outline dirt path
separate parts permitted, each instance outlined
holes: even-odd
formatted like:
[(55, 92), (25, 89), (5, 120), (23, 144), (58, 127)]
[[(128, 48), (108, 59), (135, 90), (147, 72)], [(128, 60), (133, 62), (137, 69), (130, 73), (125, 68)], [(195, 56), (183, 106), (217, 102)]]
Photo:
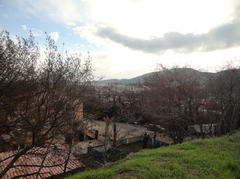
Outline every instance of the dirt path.
[[(152, 131), (148, 131), (146, 127), (147, 126), (129, 124), (125, 123), (116, 123), (117, 137), (117, 138), (121, 138), (121, 137), (125, 138), (138, 137), (145, 133), (150, 133), (153, 138), (154, 132)], [(103, 135), (105, 132), (105, 122), (103, 121), (95, 121), (88, 125), (93, 130), (98, 130), (100, 135), (101, 134)], [(159, 133), (157, 133), (157, 140), (159, 140), (172, 145), (173, 141), (168, 135), (161, 135), (161, 137)], [(114, 123), (111, 123), (109, 126), (109, 130), (110, 138), (113, 139), (113, 127)]]

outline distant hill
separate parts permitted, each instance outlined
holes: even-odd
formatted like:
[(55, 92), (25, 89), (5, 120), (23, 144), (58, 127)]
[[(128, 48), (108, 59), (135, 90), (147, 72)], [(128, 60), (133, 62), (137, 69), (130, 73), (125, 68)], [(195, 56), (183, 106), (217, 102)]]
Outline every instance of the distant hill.
[[(144, 78), (149, 76), (153, 74), (154, 73), (156, 72), (150, 72), (152, 73), (147, 73), (140, 76), (135, 77), (130, 79), (113, 79), (103, 80), (98, 83), (103, 84), (114, 83), (123, 84), (129, 84), (140, 83), (138, 82), (143, 83)], [(189, 71), (189, 73), (193, 71), (195, 71), (202, 80), (204, 80), (211, 77), (215, 76), (216, 73), (206, 72), (197, 71), (197, 70), (189, 68), (180, 68), (177, 70), (183, 71), (181, 70)]]
[(143, 83), (143, 79), (148, 76), (149, 76), (155, 72), (151, 72), (153, 73), (142, 74), (144, 75), (139, 76), (129, 79), (114, 79), (102, 80), (98, 83), (103, 84), (113, 83), (126, 84), (131, 84), (140, 83), (138, 82)]

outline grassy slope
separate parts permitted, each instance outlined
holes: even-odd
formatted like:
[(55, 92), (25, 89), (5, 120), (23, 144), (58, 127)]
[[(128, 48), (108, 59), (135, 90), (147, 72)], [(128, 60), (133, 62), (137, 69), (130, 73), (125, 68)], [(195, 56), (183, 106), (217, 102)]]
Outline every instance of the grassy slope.
[(168, 147), (164, 147), (156, 149), (142, 150), (136, 154), (130, 155), (126, 158), (115, 163), (112, 163), (103, 168), (86, 171), (78, 175), (70, 177), (70, 179), (87, 178), (89, 179), (104, 178), (222, 178), (226, 179), (235, 178), (240, 178), (240, 132), (233, 134), (234, 135), (213, 139), (197, 140), (189, 142)]

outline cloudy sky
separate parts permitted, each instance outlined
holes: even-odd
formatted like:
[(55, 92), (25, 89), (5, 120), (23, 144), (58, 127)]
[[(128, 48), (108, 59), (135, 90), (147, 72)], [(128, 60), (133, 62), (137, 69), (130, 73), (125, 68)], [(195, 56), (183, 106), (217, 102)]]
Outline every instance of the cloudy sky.
[(161, 63), (167, 66), (175, 64), (183, 65), (187, 63), (193, 67), (213, 71), (227, 60), (239, 59), (240, 53), (240, 0), (121, 0), (24, 0), (0, 0), (0, 30), (8, 30), (11, 34), (24, 37), (28, 36), (30, 29), (39, 43), (41, 48), (44, 49), (45, 31), (54, 39), (60, 49), (65, 42), (65, 49), (71, 52), (75, 52), (80, 51), (84, 56), (89, 51), (92, 57), (93, 66), (96, 71), (94, 76), (104, 76), (104, 79), (115, 78), (130, 78), (144, 74), (153, 71), (156, 63)]

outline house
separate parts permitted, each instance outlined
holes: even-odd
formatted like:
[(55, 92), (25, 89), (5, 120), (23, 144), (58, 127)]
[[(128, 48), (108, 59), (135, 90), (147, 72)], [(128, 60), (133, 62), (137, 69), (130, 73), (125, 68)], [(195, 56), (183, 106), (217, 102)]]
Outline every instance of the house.
[(220, 132), (220, 124), (216, 123), (214, 124), (203, 124), (199, 125), (197, 124), (192, 126), (188, 126), (188, 132), (193, 133), (191, 134), (196, 133), (201, 133), (201, 129), (203, 133), (208, 135), (210, 134), (214, 134)]
[(214, 102), (210, 102), (208, 103), (200, 103), (199, 106), (203, 107), (204, 110), (209, 111), (215, 111), (213, 110), (217, 111), (221, 110), (221, 106), (218, 104)]
[[(32, 138), (34, 130), (30, 127), (33, 126), (36, 122), (37, 124), (37, 120), (32, 119), (27, 121), (29, 125), (30, 126), (20, 126), (23, 128), (21, 128), (16, 125), (16, 128), (12, 128), (11, 132), (5, 133), (1, 133), (1, 130), (0, 133), (0, 152), (7, 152), (7, 151), (23, 149), (32, 144)], [(75, 133), (75, 140), (79, 140), (79, 135), (85, 130), (85, 126), (83, 122), (83, 105), (81, 102), (78, 106), (77, 104), (75, 111), (74, 110), (75, 117), (71, 119), (71, 123), (60, 128), (63, 130), (68, 134), (69, 132), (70, 134)], [(60, 134), (54, 136), (54, 143), (64, 144), (66, 142), (65, 141), (64, 137), (68, 138), (68, 135), (64, 135), (60, 133)], [(41, 138), (46, 133), (49, 128), (49, 122), (45, 122), (42, 126), (38, 125), (42, 129), (38, 131), (38, 134)], [(53, 137), (51, 133), (46, 135), (44, 139), (49, 137)], [(13, 121), (18, 121), (18, 118), (14, 118), (10, 120)], [(74, 126), (74, 132), (72, 126)], [(74, 124), (79, 124), (78, 126)]]
[[(35, 147), (30, 150), (24, 155), (23, 155), (16, 161), (11, 169), (4, 175), (3, 179), (18, 178), (27, 178), (31, 179), (40, 178), (56, 178), (62, 176), (64, 173), (64, 169), (66, 161), (68, 154), (68, 150), (63, 145), (57, 144), (55, 145), (51, 145), (50, 147), (46, 148), (39, 147)], [(70, 154), (68, 162), (66, 168), (66, 173), (72, 173), (77, 172), (83, 170), (85, 166), (71, 154)], [(0, 153), (0, 174), (11, 161), (16, 153), (17, 154), (20, 151), (16, 150), (12, 151)]]

